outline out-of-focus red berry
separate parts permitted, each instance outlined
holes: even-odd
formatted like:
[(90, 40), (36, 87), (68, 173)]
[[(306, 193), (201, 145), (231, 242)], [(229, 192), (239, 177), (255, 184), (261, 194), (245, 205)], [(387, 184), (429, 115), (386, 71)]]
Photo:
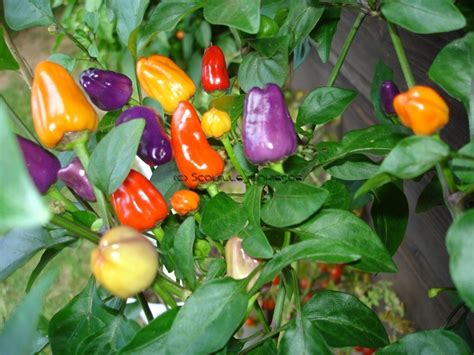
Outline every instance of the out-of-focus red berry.
[(175, 35), (178, 40), (183, 40), (185, 36), (185, 32), (181, 30), (179, 30), (175, 33), (177, 34)]
[(280, 276), (277, 275), (272, 281), (272, 285), (275, 286), (279, 285), (280, 283)]
[(319, 270), (320, 268), (321, 273), (327, 273), (329, 271), (329, 267), (328, 264), (324, 263), (320, 263), (319, 266)]
[(328, 286), (328, 279), (326, 279), (321, 282), (321, 287), (322, 289), (326, 289)]
[(336, 284), (337, 284), (341, 281), (341, 277), (343, 272), (343, 266), (341, 265), (337, 265), (333, 267), (330, 273), (330, 277), (332, 281)]
[(262, 302), (262, 309), (267, 310), (273, 310), (275, 307), (275, 301), (272, 299), (267, 299)]
[(246, 319), (245, 324), (246, 326), (250, 327), (254, 327), (256, 323), (255, 319), (252, 317), (250, 316)]
[(299, 281), (300, 287), (302, 289), (306, 289), (308, 286), (308, 280), (305, 278), (300, 279), (300, 283)]
[(311, 299), (314, 295), (313, 293), (310, 293), (304, 297), (303, 302), (304, 303), (305, 303)]

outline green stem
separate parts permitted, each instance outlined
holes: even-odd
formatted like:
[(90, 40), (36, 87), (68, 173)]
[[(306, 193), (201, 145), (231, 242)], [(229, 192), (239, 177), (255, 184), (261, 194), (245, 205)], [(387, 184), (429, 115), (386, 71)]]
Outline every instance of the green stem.
[(155, 282), (152, 287), (154, 291), (163, 302), (164, 304), (170, 308), (176, 308), (178, 307), (176, 302), (174, 298), (170, 295), (168, 291), (162, 287), (162, 285), (156, 282)]
[(279, 328), (282, 321), (283, 316), (284, 306), (286, 296), (286, 292), (285, 287), (281, 284), (278, 290), (275, 307), (272, 320), (272, 326), (275, 330)]
[(254, 308), (256, 312), (257, 316), (259, 320), (262, 324), (266, 333), (272, 332), (270, 327), (267, 323), (265, 317), (265, 315), (262, 309), (257, 301), (255, 301), (254, 304)]
[(269, 167), (273, 170), (279, 173), (284, 174), (284, 171), (283, 164), (280, 160), (279, 162), (275, 162), (270, 164)]
[(53, 215), (53, 216), (50, 222), (55, 225), (64, 229), (71, 233), (73, 236), (86, 239), (96, 244), (98, 244), (101, 238), (95, 233), (86, 228), (71, 221), (59, 215)]
[(47, 191), (47, 195), (51, 200), (55, 200), (60, 201), (64, 204), (65, 209), (70, 212), (76, 212), (80, 210), (65, 196), (59, 191), (55, 185), (54, 185)]
[(154, 234), (157, 241), (160, 242), (162, 241), (165, 233), (162, 227), (160, 226), (156, 226), (152, 231), (153, 235)]
[(202, 218), (202, 217), (200, 213), (199, 212), (195, 212), (193, 215), (194, 218), (196, 222), (198, 222), (200, 225)]
[(269, 339), (275, 336), (286, 329), (291, 323), (289, 322), (279, 328), (272, 331), (266, 334), (260, 339), (256, 342), (254, 343), (250, 346), (242, 350), (239, 354), (244, 354), (249, 352), (256, 348)]
[[(450, 197), (454, 190), (451, 185), (454, 183), (454, 179), (450, 170), (444, 164), (436, 163), (436, 169), (439, 180), (442, 187), (443, 194), (443, 198), (444, 202), (450, 213), (453, 219), (461, 212), (462, 212), (462, 208), (454, 205), (450, 200)], [(445, 173), (449, 170), (449, 174)], [(455, 189), (455, 184), (454, 187)]]
[(293, 284), (293, 292), (294, 302), (296, 309), (298, 318), (301, 314), (301, 303), (299, 287), (298, 278), (295, 269), (291, 268), (291, 272)]
[(159, 285), (157, 286), (169, 292), (182, 300), (184, 300), (190, 296), (191, 292), (188, 290), (179, 285), (174, 281), (170, 279), (165, 275), (161, 273), (160, 273), (155, 282)]
[(290, 245), (291, 241), (291, 232), (289, 231), (285, 231), (284, 234), (284, 240), (282, 245), (282, 249)]
[(387, 24), (389, 33), (398, 58), (399, 63), (406, 81), (408, 88), (415, 86), (415, 80), (408, 61), (403, 45), (396, 26), (392, 23), (388, 22)]
[(237, 171), (241, 176), (244, 182), (248, 185), (249, 181), (245, 173), (236, 156), (232, 146), (227, 136), (221, 139), (221, 143), (222, 142), (227, 153), (230, 159), (232, 164)]
[(466, 155), (461, 153), (455, 152), (451, 152), (450, 155), (451, 158), (456, 159), (467, 160), (474, 161), (474, 156)]
[(210, 183), (206, 188), (211, 198), (218, 194), (219, 192), (219, 191), (216, 184), (214, 183)]
[[(96, 197), (100, 218), (102, 218), (107, 229), (111, 225), (110, 222), (108, 211), (107, 203), (104, 195), (98, 188), (93, 185), (93, 190)], [(89, 163), (89, 154), (85, 142), (81, 142), (74, 145), (74, 150), (76, 154), (80, 160), (85, 170), (87, 170)]]
[(366, 16), (366, 14), (361, 12), (358, 15), (347, 37), (339, 54), (338, 60), (335, 65), (330, 74), (326, 84), (327, 87), (330, 87), (334, 85), (347, 56), (347, 55), (355, 37), (362, 23)]
[(148, 323), (154, 320), (153, 315), (150, 309), (147, 301), (143, 293), (144, 292), (141, 292), (137, 294), (137, 298), (144, 312), (147, 319)]

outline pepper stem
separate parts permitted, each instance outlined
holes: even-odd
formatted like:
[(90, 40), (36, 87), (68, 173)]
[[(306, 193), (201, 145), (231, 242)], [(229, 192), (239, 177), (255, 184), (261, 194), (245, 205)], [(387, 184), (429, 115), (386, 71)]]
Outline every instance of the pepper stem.
[(147, 301), (143, 293), (144, 292), (141, 292), (137, 294), (137, 298), (144, 312), (148, 322), (149, 323), (154, 319), (153, 315), (150, 309)]
[(221, 140), (228, 155), (230, 159), (232, 164), (237, 171), (241, 176), (245, 183), (248, 185), (249, 181), (245, 173), (236, 156), (233, 148), (228, 137), (224, 136)]
[(211, 198), (218, 194), (219, 192), (219, 191), (215, 183), (210, 183), (206, 188)]
[(415, 86), (415, 80), (408, 61), (403, 45), (396, 26), (393, 23), (389, 22), (387, 24), (389, 33), (394, 47), (406, 82), (409, 88)]
[(99, 236), (88, 229), (69, 220), (61, 216), (57, 215), (53, 215), (53, 216), (50, 222), (51, 223), (68, 231), (74, 236), (86, 239), (96, 244), (98, 244), (100, 240)]
[(271, 163), (269, 167), (273, 170), (279, 173), (283, 174), (285, 173), (284, 170), (282, 161), (278, 162)]
[(52, 186), (47, 192), (47, 195), (51, 200), (55, 200), (59, 201), (63, 203), (66, 210), (70, 212), (76, 212), (80, 210), (62, 193), (58, 190), (56, 186)]
[[(96, 187), (92, 185), (94, 193), (96, 198), (99, 211), (99, 215), (105, 223), (106, 229), (111, 225), (110, 222), (106, 200), (104, 195), (101, 190)], [(90, 158), (89, 159), (89, 154), (85, 142), (79, 142), (74, 145), (74, 151), (80, 160), (86, 172), (88, 167)]]
[(156, 226), (152, 231), (153, 235), (154, 234), (157, 241), (160, 242), (162, 241), (165, 233), (162, 227), (160, 226)]

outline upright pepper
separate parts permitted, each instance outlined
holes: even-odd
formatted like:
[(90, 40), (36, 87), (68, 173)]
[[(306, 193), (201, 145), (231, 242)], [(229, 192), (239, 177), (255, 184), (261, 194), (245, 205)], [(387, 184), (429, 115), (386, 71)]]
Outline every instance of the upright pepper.
[(137, 74), (140, 84), (147, 95), (159, 101), (164, 110), (168, 114), (172, 114), (177, 107), (180, 101), (188, 100), (195, 93), (196, 89), (195, 85), (189, 76), (170, 59), (160, 55), (153, 55), (148, 58), (144, 57), (138, 60), (137, 65)]
[(123, 74), (112, 71), (98, 69), (96, 68), (89, 68), (81, 73), (80, 78), (80, 83), (95, 105), (102, 110), (107, 111), (111, 111), (120, 109), (129, 101), (133, 91), (132, 81), (128, 77)]
[(243, 140), (244, 152), (248, 160), (255, 164), (262, 165), (271, 162), (277, 162), (291, 155), (296, 151), (297, 145), (297, 137), (292, 120), (287, 107), (283, 93), (276, 84), (267, 84), (263, 90), (257, 87), (253, 88), (247, 93), (244, 104), (244, 109), (242, 135)]
[(227, 90), (230, 85), (230, 83), (225, 60), (225, 57), (222, 51), (218, 46), (212, 45), (205, 50), (202, 60), (201, 80), (201, 84), (204, 90), (208, 92), (219, 90)]
[(208, 182), (221, 175), (224, 169), (224, 162), (220, 155), (210, 146), (202, 130), (200, 122), (194, 107), (188, 101), (184, 101), (179, 103), (178, 107), (172, 117), (171, 126), (171, 140), (177, 166), (182, 177), (184, 184), (190, 188), (194, 188), (202, 183)]
[(230, 131), (231, 127), (231, 120), (229, 116), (226, 112), (218, 110), (216, 108), (212, 108), (202, 115), (201, 122), (201, 126), (206, 136), (215, 138), (219, 139)]
[(422, 86), (413, 86), (410, 90), (395, 97), (394, 102), (394, 107), (396, 112), (399, 117), (402, 124), (412, 129), (416, 135), (431, 135), (446, 125), (449, 120), (449, 107), (441, 96), (430, 87)]
[(258, 260), (249, 256), (244, 250), (242, 246), (242, 239), (234, 236), (230, 238), (227, 242), (225, 246), (225, 256), (227, 268), (227, 275), (234, 279), (244, 279), (258, 266), (259, 262)]
[(162, 118), (153, 109), (143, 106), (134, 106), (124, 111), (119, 117), (116, 122), (116, 126), (131, 120), (140, 118), (145, 120), (145, 127), (141, 139), (137, 155), (146, 163), (151, 166), (161, 165), (171, 160), (172, 158), (172, 153), (170, 139), (163, 128)]
[(188, 214), (197, 210), (199, 206), (200, 199), (199, 195), (195, 192), (190, 190), (177, 190), (173, 195), (170, 200), (171, 205), (174, 210), (179, 214), (183, 216)]
[(394, 82), (390, 80), (383, 82), (380, 88), (381, 106), (386, 115), (395, 115), (395, 110), (393, 104), (393, 100), (400, 92), (398, 88)]
[(49, 61), (43, 61), (38, 64), (35, 70), (35, 75), (32, 88), (31, 103), (32, 113), (35, 129), (41, 142), (48, 148), (65, 149), (70, 149), (74, 141), (86, 139), (89, 131), (95, 131), (98, 125), (98, 117), (92, 106), (87, 99), (67, 70), (60, 65)]
[(51, 186), (58, 180), (58, 172), (61, 167), (58, 158), (37, 144), (20, 136), (17, 136), (17, 140), (19, 144), (28, 172), (39, 192), (42, 194), (46, 193)]
[(129, 226), (141, 231), (151, 229), (159, 222), (166, 218), (168, 214), (168, 209), (165, 200), (162, 195), (147, 178), (132, 169), (124, 182), (112, 195), (112, 200), (114, 209), (121, 224)]
[(79, 159), (77, 157), (72, 160), (70, 164), (63, 168), (59, 170), (58, 174), (58, 178), (62, 181), (83, 199), (92, 202), (96, 201), (96, 197), (94, 193), (92, 185), (90, 183), (85, 170), (82, 165)]

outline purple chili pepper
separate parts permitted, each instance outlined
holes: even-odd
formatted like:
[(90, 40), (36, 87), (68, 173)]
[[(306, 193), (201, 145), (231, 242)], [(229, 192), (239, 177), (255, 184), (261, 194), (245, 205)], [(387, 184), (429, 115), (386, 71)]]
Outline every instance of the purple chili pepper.
[(141, 118), (145, 120), (145, 126), (137, 154), (144, 162), (151, 166), (161, 165), (166, 163), (172, 159), (172, 152), (170, 139), (163, 128), (161, 116), (152, 109), (144, 106), (134, 106), (124, 111), (119, 117), (116, 122), (116, 126), (134, 119), (139, 119)]
[(103, 111), (112, 111), (122, 108), (129, 101), (133, 91), (132, 82), (128, 77), (120, 73), (93, 68), (83, 71), (80, 76), (80, 83), (94, 104)]
[(296, 151), (297, 143), (297, 137), (292, 119), (288, 111), (284, 96), (280, 88), (275, 84), (268, 84), (262, 89), (256, 87), (252, 88), (246, 95), (244, 106), (243, 125), (243, 131), (242, 135), (243, 139), (244, 153), (248, 160), (257, 165), (262, 165), (266, 163), (279, 161), (291, 155)]
[(17, 140), (21, 149), (26, 166), (30, 176), (40, 193), (44, 195), (48, 190), (58, 179), (57, 175), (60, 168), (60, 163), (57, 157), (39, 145), (31, 141), (20, 136), (17, 136)]
[(380, 93), (382, 110), (384, 111), (386, 115), (395, 115), (396, 113), (393, 104), (394, 99), (400, 92), (398, 88), (394, 82), (390, 80), (383, 82), (380, 88)]
[(63, 168), (59, 170), (58, 174), (58, 178), (62, 181), (75, 192), (83, 199), (89, 201), (97, 201), (92, 187), (87, 176), (86, 172), (81, 163), (77, 157), (72, 160), (70, 164)]

